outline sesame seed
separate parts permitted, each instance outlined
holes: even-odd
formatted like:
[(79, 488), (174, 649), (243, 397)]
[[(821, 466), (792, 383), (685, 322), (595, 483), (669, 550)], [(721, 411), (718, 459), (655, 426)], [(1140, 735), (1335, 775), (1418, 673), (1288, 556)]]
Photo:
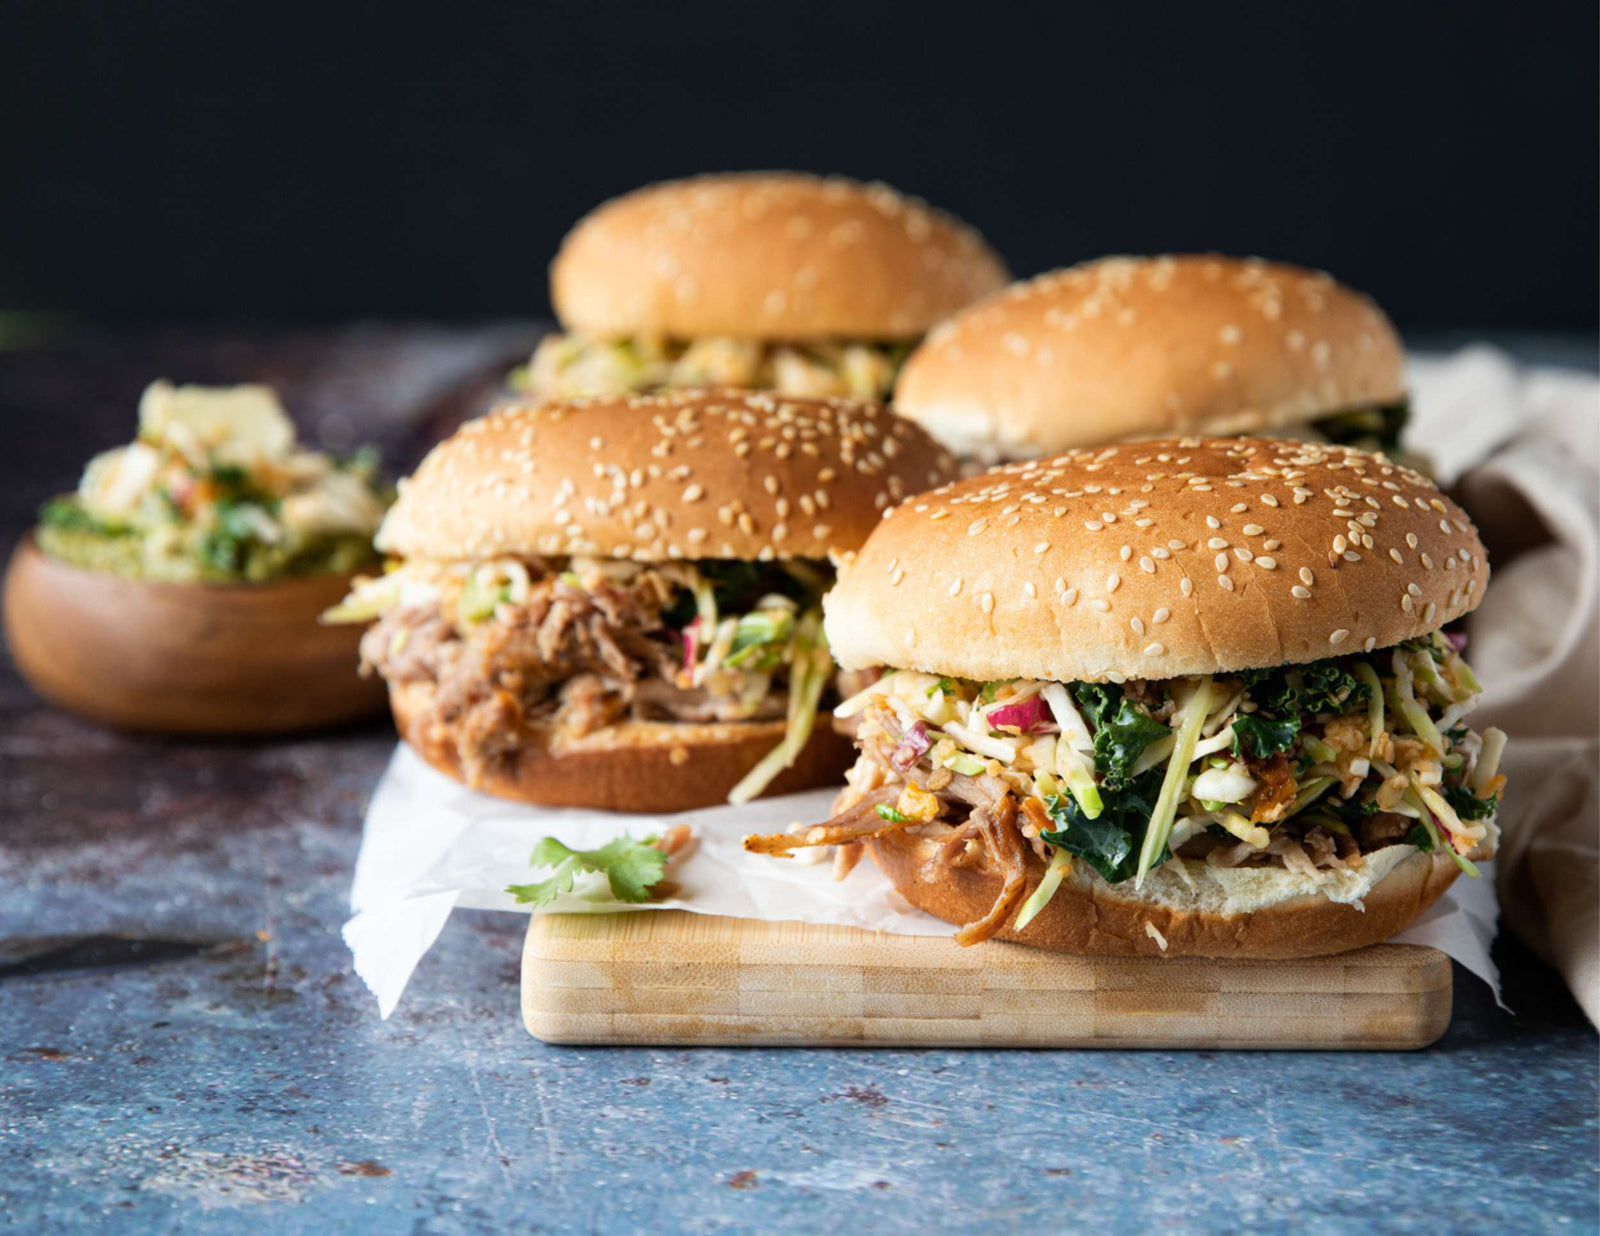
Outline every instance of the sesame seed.
[(979, 600), (980, 607), (984, 613), (992, 613), (994, 606), (994, 598), (992, 593), (986, 591), (980, 595)]
[(1045, 553), (1050, 549), (1050, 542), (1046, 541), (1039, 541), (1034, 547), (1034, 552), (1036, 555)]
[(980, 518), (973, 521), (969, 526), (967, 530), (969, 536), (976, 536), (983, 532), (987, 526), (987, 520), (984, 518)]
[(1216, 537), (1208, 539), (1207, 546), (1213, 550), (1224, 550), (1228, 548), (1229, 544), (1226, 538)]
[(953, 597), (959, 594), (963, 585), (963, 579), (958, 575), (951, 584), (948, 590), (948, 594)]
[(1305, 600), (1311, 598), (1311, 593), (1309, 589), (1301, 585), (1296, 585), (1291, 588), (1291, 593), (1296, 599)]
[(1089, 602), (1090, 607), (1098, 612), (1107, 612), (1110, 608), (1109, 602), (1096, 598)]
[(1023, 587), (1025, 595), (1030, 599), (1036, 598), (1037, 594), (1036, 588), (1032, 581), (1025, 581)]
[(1140, 557), (1139, 566), (1144, 572), (1153, 574), (1156, 570), (1155, 562), (1150, 556), (1146, 555)]
[(1220, 521), (1216, 517), (1207, 515), (1206, 520), (1207, 526), (1214, 530), (1220, 529), (1222, 525)]
[(1085, 529), (1091, 531), (1097, 531), (1101, 530), (1103, 526), (1100, 522), (1093, 520), (1086, 520), (1084, 524)]
[(1347, 629), (1340, 628), (1333, 631), (1330, 635), (1329, 640), (1330, 644), (1336, 645), (1342, 642), (1348, 637), (1349, 633)]
[(1184, 576), (1180, 581), (1180, 591), (1187, 597), (1193, 594), (1193, 583), (1191, 578)]
[(1078, 598), (1078, 590), (1075, 586), (1064, 590), (1060, 595), (1061, 602), (1068, 606), (1074, 605)]
[(1153, 642), (1144, 648), (1144, 654), (1148, 656), (1160, 656), (1164, 654), (1165, 650), (1164, 646), (1158, 642)]
[(1258, 556), (1255, 560), (1255, 564), (1262, 569), (1271, 570), (1275, 569), (1277, 565), (1276, 560), (1270, 556)]
[(1430, 601), (1423, 615), (1423, 620), (1426, 624), (1433, 625), (1437, 607), (1435, 603)]
[(1214, 567), (1219, 573), (1227, 571), (1228, 566), (1228, 558), (1226, 552), (1218, 552), (1214, 559)]
[(1107, 576), (1106, 585), (1107, 593), (1114, 593), (1121, 583), (1120, 575), (1113, 573)]
[(1226, 591), (1232, 592), (1235, 586), (1232, 578), (1226, 575), (1218, 575), (1218, 584)]
[(1161, 624), (1169, 620), (1171, 614), (1170, 610), (1165, 607), (1161, 607), (1156, 610), (1152, 616), (1152, 622), (1156, 624)]

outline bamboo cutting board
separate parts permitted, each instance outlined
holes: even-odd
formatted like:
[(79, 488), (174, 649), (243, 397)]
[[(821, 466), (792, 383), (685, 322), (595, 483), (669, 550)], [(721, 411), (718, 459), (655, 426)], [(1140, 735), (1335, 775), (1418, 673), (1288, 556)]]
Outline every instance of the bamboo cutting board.
[(662, 912), (532, 916), (521, 969), (523, 1015), (529, 1032), (551, 1044), (774, 1045), (1390, 1050), (1422, 1048), (1440, 1038), (1451, 1019), (1452, 966), (1445, 954), (1422, 946), (1382, 944), (1342, 955), (1298, 961), (1226, 961), (1191, 958), (1111, 958), (1064, 956), (995, 941), (964, 950), (946, 938), (898, 936), (840, 927)]

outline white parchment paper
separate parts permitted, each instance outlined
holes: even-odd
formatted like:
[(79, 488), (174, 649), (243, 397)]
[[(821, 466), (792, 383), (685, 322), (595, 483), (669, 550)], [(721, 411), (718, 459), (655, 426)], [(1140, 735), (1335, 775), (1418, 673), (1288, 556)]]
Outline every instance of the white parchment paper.
[[(825, 820), (835, 793), (832, 789), (668, 816), (628, 815), (583, 810), (534, 808), (476, 793), (437, 773), (404, 746), (398, 747), (369, 807), (352, 895), (353, 916), (343, 930), (357, 973), (374, 993), (385, 1019), (396, 1007), (413, 972), (456, 907), (528, 913), (504, 889), (536, 878), (527, 861), (536, 840), (550, 834), (573, 848), (592, 849), (624, 832), (640, 837), (682, 822), (691, 825), (697, 841), (669, 870), (677, 895), (649, 904), (647, 910), (672, 909), (746, 918), (840, 924), (894, 933), (948, 937), (954, 928), (908, 904), (867, 859), (843, 881), (833, 880), (831, 862), (810, 863), (748, 854), (740, 846), (745, 833), (781, 831), (791, 823)], [(1457, 880), (1438, 905), (1396, 940), (1439, 947), (1498, 989), (1498, 975), (1488, 953), (1497, 922), (1492, 873), (1480, 881)], [(600, 913), (639, 910), (610, 901), (602, 877), (581, 877), (572, 894), (556, 899), (551, 911)]]

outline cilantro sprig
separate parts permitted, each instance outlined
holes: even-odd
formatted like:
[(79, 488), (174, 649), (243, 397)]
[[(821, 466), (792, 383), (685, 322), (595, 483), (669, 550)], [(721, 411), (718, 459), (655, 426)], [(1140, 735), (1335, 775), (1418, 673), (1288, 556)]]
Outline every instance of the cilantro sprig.
[(520, 903), (538, 908), (549, 904), (559, 894), (570, 892), (578, 873), (591, 872), (605, 874), (612, 896), (621, 902), (638, 903), (648, 900), (651, 887), (662, 881), (667, 855), (655, 845), (658, 838), (654, 836), (638, 839), (623, 835), (594, 850), (574, 850), (552, 837), (545, 837), (536, 844), (529, 863), (536, 868), (553, 869), (549, 878), (534, 883), (508, 886), (507, 891)]

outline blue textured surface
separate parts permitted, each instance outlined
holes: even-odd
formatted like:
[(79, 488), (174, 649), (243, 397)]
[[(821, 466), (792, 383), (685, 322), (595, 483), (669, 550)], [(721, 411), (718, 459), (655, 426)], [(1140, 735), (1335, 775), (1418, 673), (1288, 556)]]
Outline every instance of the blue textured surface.
[[(1258, 1231), (1596, 1230), (1597, 1040), (1554, 975), (1513, 944), (1500, 949), (1513, 1018), (1458, 969), (1456, 1022), (1436, 1048), (1408, 1055), (545, 1048), (523, 1032), (516, 1012), (520, 917), (458, 914), (419, 971), (396, 1017), (380, 1023), (338, 937), (363, 805), (393, 741), (385, 728), (268, 744), (170, 744), (113, 737), (45, 711), (0, 669), (0, 1227), (8, 1230), (449, 1232), (491, 1229), (702, 1231), (1040, 1229)], [(63, 970), (72, 957), (36, 940), (102, 932), (203, 942), (207, 950), (166, 960)], [(55, 391), (68, 379), (36, 368), (6, 391)], [(41, 973), (4, 972), (31, 955)]]

